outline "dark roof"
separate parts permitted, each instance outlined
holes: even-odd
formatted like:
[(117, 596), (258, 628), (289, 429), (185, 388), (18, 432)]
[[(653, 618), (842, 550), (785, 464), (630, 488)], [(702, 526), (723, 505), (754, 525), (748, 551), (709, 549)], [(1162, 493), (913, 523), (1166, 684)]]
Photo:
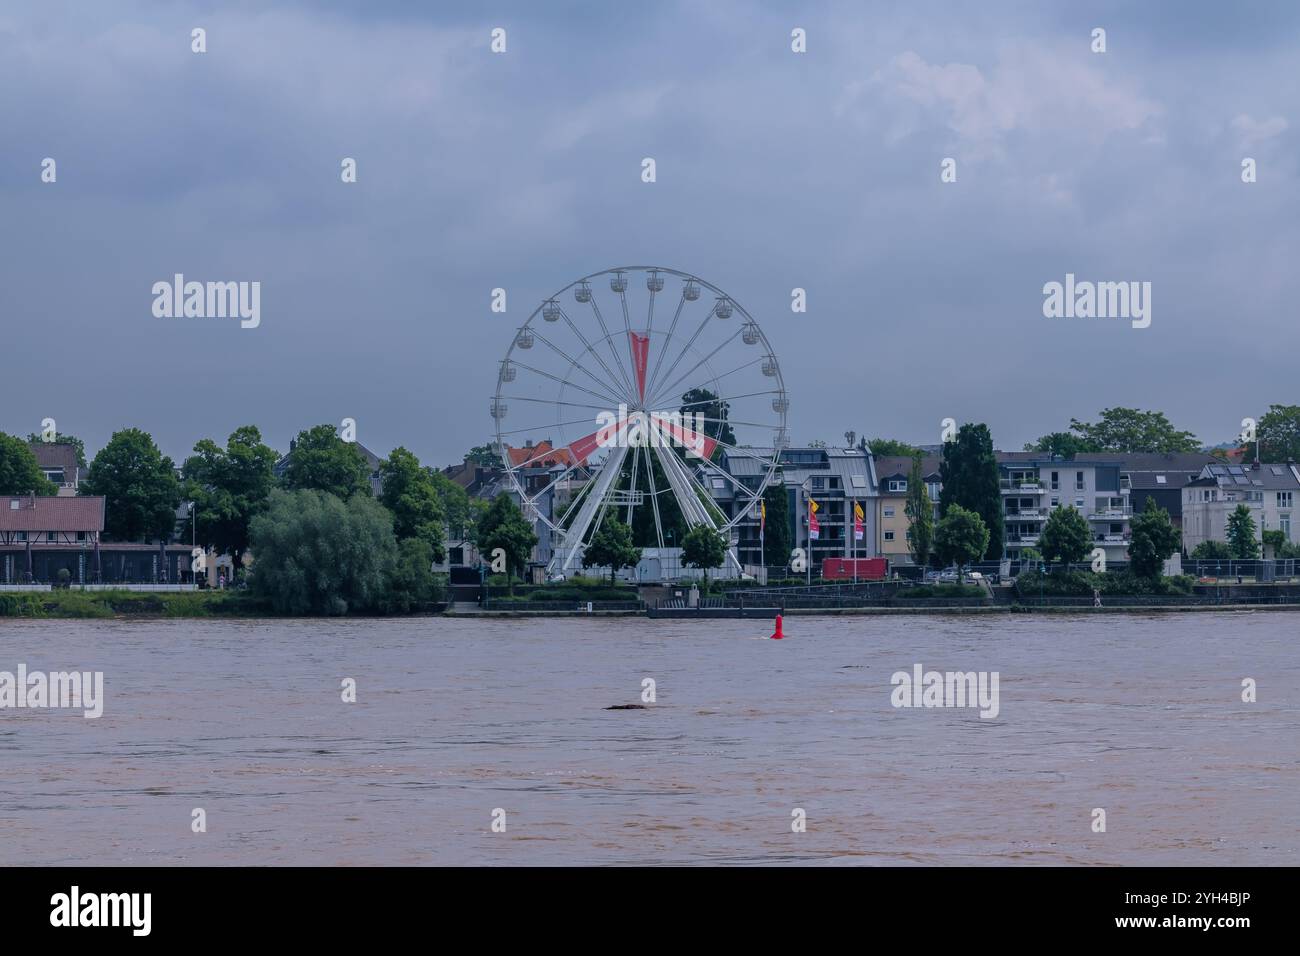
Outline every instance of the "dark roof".
[[(907, 478), (911, 476), (912, 458), (908, 456), (880, 456), (875, 459), (875, 463), (878, 480), (882, 484), (881, 494), (889, 494), (885, 482), (892, 478), (902, 477)], [(922, 472), (924, 478), (938, 480), (939, 476), (940, 457), (936, 455), (922, 456)]]
[(1300, 488), (1300, 469), (1290, 464), (1267, 463), (1244, 465), (1233, 465), (1216, 462), (1205, 467), (1201, 473), (1201, 477), (1208, 477), (1224, 488), (1261, 488), (1279, 490), (1292, 490)]
[(105, 499), (100, 496), (10, 496), (0, 496), (0, 531), (101, 532), (104, 526)]
[(42, 469), (59, 468), (63, 469), (66, 481), (72, 481), (77, 473), (78, 466), (76, 446), (70, 443), (50, 442), (33, 442), (28, 445), (36, 459), (38, 464)]

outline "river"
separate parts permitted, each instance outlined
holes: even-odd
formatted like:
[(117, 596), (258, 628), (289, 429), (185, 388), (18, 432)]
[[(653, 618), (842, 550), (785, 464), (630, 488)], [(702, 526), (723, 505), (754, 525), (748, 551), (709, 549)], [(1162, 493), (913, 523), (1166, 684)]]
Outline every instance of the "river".
[[(104, 671), (104, 701), (98, 720), (71, 710), (0, 709), (0, 864), (854, 864), (1298, 864), (1300, 856), (1300, 615), (1263, 611), (1086, 616), (789, 617), (784, 641), (771, 641), (764, 622), (573, 618), (101, 622), (0, 620), (0, 671)], [(1000, 708), (991, 720), (972, 708), (895, 708), (891, 674), (929, 669), (998, 672)], [(641, 704), (644, 678), (654, 680), (655, 700), (643, 709), (607, 710), (610, 705)], [(1242, 702), (1244, 678), (1257, 681), (1257, 702)], [(356, 703), (341, 700), (346, 677), (356, 681)], [(194, 832), (195, 808), (202, 808), (207, 832)], [(1094, 832), (1095, 809), (1105, 810), (1105, 832)], [(807, 831), (792, 832), (802, 809)]]

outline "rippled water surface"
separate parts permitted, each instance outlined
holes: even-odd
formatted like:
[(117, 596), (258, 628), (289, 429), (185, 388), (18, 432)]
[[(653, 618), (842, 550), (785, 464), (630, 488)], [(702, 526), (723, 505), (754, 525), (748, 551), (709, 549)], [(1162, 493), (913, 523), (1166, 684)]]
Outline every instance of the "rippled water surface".
[[(1298, 864), (1300, 852), (1300, 614), (1239, 612), (1097, 617), (793, 617), (783, 643), (765, 639), (771, 628), (758, 621), (668, 622), (627, 619), (148, 622), (0, 621), (0, 670), (103, 670), (107, 700), (100, 720), (67, 711), (0, 710), (0, 864), (342, 864), (811, 863)], [(889, 675), (918, 663), (927, 669), (999, 671), (1001, 713), (986, 721), (973, 710), (894, 710)], [(609, 705), (639, 703), (643, 677), (656, 681), (657, 702), (643, 710), (605, 710)], [(358, 703), (340, 701), (340, 680), (356, 679)], [(1258, 681), (1258, 703), (1241, 702), (1241, 680)], [(808, 832), (791, 833), (792, 808), (806, 810)], [(191, 811), (206, 810), (207, 833), (191, 833)], [(1106, 809), (1107, 832), (1091, 832), (1091, 810)], [(495, 808), (506, 810), (506, 833), (490, 830)]]

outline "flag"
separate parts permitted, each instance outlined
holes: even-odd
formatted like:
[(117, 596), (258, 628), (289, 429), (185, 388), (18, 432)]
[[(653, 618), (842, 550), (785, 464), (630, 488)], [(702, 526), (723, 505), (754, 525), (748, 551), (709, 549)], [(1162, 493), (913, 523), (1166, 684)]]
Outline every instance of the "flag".
[(854, 534), (855, 540), (862, 540), (864, 537), (864, 512), (859, 502), (854, 501)]
[(765, 529), (766, 513), (766, 508), (765, 501), (760, 502), (760, 534), (762, 534)]
[(818, 505), (811, 497), (809, 500), (810, 505), (809, 522), (809, 536), (810, 540), (815, 540), (819, 539), (820, 526), (816, 514), (819, 509)]

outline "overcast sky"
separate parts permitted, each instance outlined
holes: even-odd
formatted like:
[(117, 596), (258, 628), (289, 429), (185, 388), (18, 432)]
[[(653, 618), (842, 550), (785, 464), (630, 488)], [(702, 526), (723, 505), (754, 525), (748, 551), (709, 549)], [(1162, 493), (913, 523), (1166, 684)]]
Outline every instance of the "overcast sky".
[[(813, 4), (703, 3), (277, 3), (42, 2), (0, 6), (0, 352), (4, 358), (0, 430), (24, 435), (50, 416), (94, 450), (121, 426), (143, 427), (179, 462), (196, 442), (253, 422), (282, 451), (299, 428), (355, 417), (361, 442), (383, 455), (398, 443), (443, 466), (490, 436), (489, 397), (514, 328), (549, 294), (587, 273), (622, 264), (658, 264), (694, 273), (725, 289), (757, 318), (779, 354), (790, 396), (791, 440), (841, 442), (843, 431), (937, 443), (941, 418), (986, 422), (1007, 450), (1113, 404), (1157, 408), (1210, 444), (1226, 440), (1271, 402), (1300, 403), (1299, 6), (1289, 2)], [(151, 285), (179, 272), (196, 281), (261, 281), (261, 325), (153, 317)], [(1152, 323), (1043, 317), (1043, 284), (1065, 278), (1152, 282)], [(341, 158), (357, 158), (358, 183), (340, 182)], [(791, 288), (807, 289), (808, 313), (791, 313)], [(492, 288), (507, 289), (508, 313), (489, 311)], [(957, 159), (957, 183), (940, 183), (942, 158)], [(191, 53), (192, 28), (206, 29), (208, 53)], [(807, 54), (790, 51), (792, 28), (807, 30)], [(506, 29), (507, 53), (489, 51), (492, 28)], [(1257, 160), (1258, 182), (1241, 182), (1242, 158)], [(657, 183), (641, 182), (642, 158), (657, 160)], [(41, 183), (43, 158), (57, 160), (57, 183)], [(1105, 28), (1107, 53), (1090, 52), (1093, 28)]]

